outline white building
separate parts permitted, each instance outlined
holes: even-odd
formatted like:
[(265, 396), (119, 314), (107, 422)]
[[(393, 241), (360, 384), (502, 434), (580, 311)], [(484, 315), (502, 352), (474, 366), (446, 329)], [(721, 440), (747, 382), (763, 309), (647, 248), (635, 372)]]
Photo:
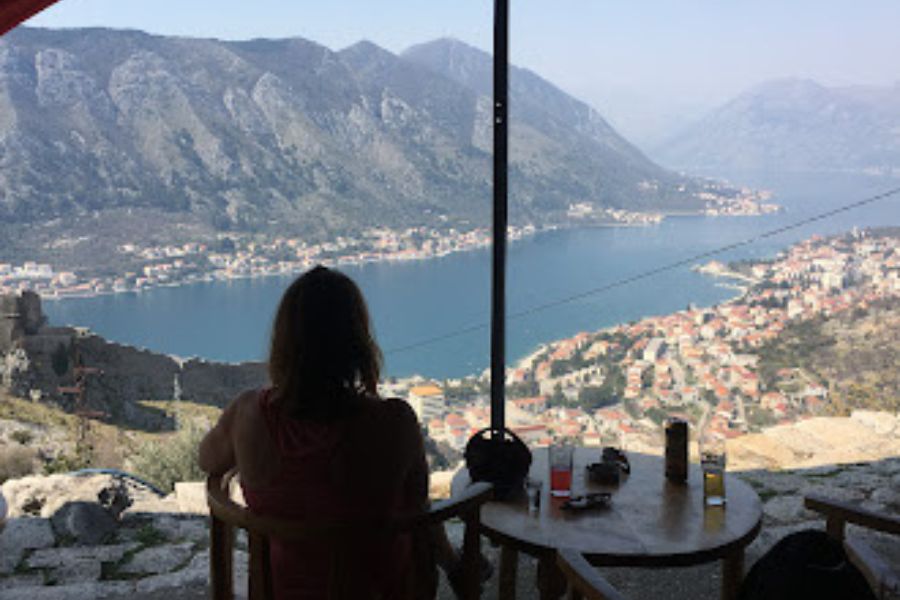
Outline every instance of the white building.
[(643, 360), (649, 362), (653, 362), (659, 359), (664, 353), (667, 347), (664, 339), (659, 337), (650, 340), (643, 352)]
[(442, 390), (438, 386), (431, 384), (423, 384), (410, 388), (407, 401), (413, 409), (420, 423), (428, 423), (431, 419), (441, 417), (446, 410), (446, 405), (444, 396)]

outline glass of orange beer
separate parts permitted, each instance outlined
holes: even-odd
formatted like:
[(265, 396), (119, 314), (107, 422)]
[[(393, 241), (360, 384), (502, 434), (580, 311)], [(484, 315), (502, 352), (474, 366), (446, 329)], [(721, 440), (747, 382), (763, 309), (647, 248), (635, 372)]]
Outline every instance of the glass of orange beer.
[(726, 465), (726, 454), (725, 439), (718, 435), (713, 434), (703, 436), (700, 441), (700, 455), (703, 480), (704, 502), (706, 506), (723, 506), (726, 502), (725, 478), (724, 477)]

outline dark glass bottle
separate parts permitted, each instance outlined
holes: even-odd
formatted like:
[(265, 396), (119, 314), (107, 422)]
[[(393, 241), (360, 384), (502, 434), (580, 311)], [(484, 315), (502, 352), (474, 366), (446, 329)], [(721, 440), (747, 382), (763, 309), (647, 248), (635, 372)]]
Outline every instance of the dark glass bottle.
[(666, 422), (665, 431), (666, 438), (665, 457), (665, 474), (667, 479), (676, 483), (683, 483), (687, 481), (688, 469), (688, 422), (678, 418), (671, 418)]

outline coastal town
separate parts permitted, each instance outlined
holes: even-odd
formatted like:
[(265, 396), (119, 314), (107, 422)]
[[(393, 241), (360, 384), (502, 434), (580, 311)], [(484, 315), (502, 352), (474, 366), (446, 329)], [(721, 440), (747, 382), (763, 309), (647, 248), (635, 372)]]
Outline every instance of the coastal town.
[[(74, 270), (45, 262), (27, 260), (17, 263), (0, 261), (0, 295), (32, 290), (46, 298), (78, 297), (127, 292), (137, 292), (163, 286), (176, 286), (196, 282), (297, 274), (317, 264), (328, 266), (346, 266), (373, 262), (425, 260), (489, 247), (492, 235), (488, 228), (457, 229), (420, 226), (403, 229), (371, 227), (356, 235), (338, 235), (324, 242), (311, 242), (300, 238), (233, 233), (219, 233), (215, 239), (162, 245), (121, 244), (117, 249), (119, 263), (129, 266), (120, 272), (110, 273), (99, 264)], [(588, 202), (578, 202), (568, 207), (566, 224), (509, 225), (507, 237), (512, 242), (543, 232), (565, 227), (592, 226), (636, 227), (657, 225), (665, 218), (662, 213), (632, 211), (598, 206)], [(721, 186), (714, 182), (707, 182), (707, 187), (697, 195), (706, 203), (705, 216), (753, 216), (778, 210), (778, 206), (769, 202), (770, 192), (747, 189), (739, 189), (735, 196), (725, 196)], [(90, 240), (56, 240), (62, 246)]]
[[(670, 417), (686, 419), (693, 431), (728, 438), (821, 414), (828, 414), (834, 386), (793, 365), (763, 374), (762, 355), (767, 344), (790, 326), (900, 299), (900, 237), (859, 233), (828, 239), (817, 237), (798, 243), (772, 260), (737, 264), (733, 268), (717, 263), (705, 264), (704, 272), (730, 277), (746, 287), (738, 297), (713, 307), (690, 309), (578, 335), (545, 345), (507, 372), (506, 422), (527, 443), (540, 446), (566, 439), (585, 446), (615, 445), (631, 449), (658, 449), (662, 443), (661, 426)], [(407, 398), (431, 437), (460, 451), (472, 434), (489, 424), (488, 380), (486, 376), (440, 382), (417, 379), (385, 385), (385, 392)]]
[[(634, 450), (659, 450), (665, 420), (675, 417), (688, 421), (693, 431), (729, 439), (820, 414), (835, 414), (836, 383), (789, 361), (772, 362), (768, 346), (792, 327), (885, 306), (894, 311), (900, 295), (900, 234), (895, 230), (854, 231), (842, 236), (805, 239), (770, 259), (724, 264), (714, 261), (693, 267), (707, 276), (721, 278), (738, 290), (731, 300), (709, 307), (690, 307), (676, 313), (645, 318), (541, 345), (507, 371), (506, 423), (528, 444), (543, 445), (565, 440), (588, 446), (614, 445)], [(480, 247), (488, 243), (488, 232), (480, 231), (448, 238), (423, 229), (400, 232), (372, 228), (364, 239), (339, 238), (328, 244), (306, 245), (295, 240), (278, 239), (250, 247), (236, 245), (227, 251), (196, 246), (122, 249), (164, 265), (187, 264), (191, 257), (201, 256), (228, 277), (290, 272), (315, 263), (345, 264), (369, 260), (413, 260)], [(472, 434), (490, 423), (489, 377), (487, 372), (462, 378), (434, 381), (419, 376), (382, 381), (381, 394), (407, 399), (430, 438), (455, 451), (461, 451)], [(0, 275), (15, 294), (20, 281), (52, 281), (60, 276), (46, 266), (32, 265), (16, 268), (0, 264)], [(141, 281), (179, 281), (177, 276), (159, 268), (146, 270)], [(536, 228), (512, 229), (512, 240), (533, 234)], [(292, 259), (257, 259), (262, 254), (290, 253)]]
[[(328, 266), (356, 265), (369, 262), (425, 260), (486, 247), (490, 244), (490, 232), (486, 229), (473, 229), (469, 231), (439, 230), (427, 227), (402, 229), (370, 228), (357, 237), (339, 235), (329, 242), (309, 243), (298, 238), (279, 237), (260, 239), (250, 235), (224, 234), (214, 243), (190, 242), (178, 245), (144, 246), (123, 243), (117, 250), (140, 268), (112, 276), (84, 276), (72, 271), (56, 271), (52, 265), (30, 261), (17, 265), (0, 262), (0, 294), (31, 290), (46, 298), (82, 296), (145, 290), (162, 286), (176, 286), (195, 282), (297, 274), (317, 264)], [(508, 233), (509, 240), (515, 241), (534, 234), (538, 230), (533, 224), (520, 227), (510, 226)]]

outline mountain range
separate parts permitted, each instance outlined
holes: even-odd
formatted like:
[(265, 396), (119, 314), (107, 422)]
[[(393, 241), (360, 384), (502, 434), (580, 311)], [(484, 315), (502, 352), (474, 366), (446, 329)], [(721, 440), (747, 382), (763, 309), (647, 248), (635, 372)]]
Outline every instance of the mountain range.
[[(226, 41), (157, 36), (135, 31), (99, 29), (56, 30), (20, 28), (0, 40), (0, 222), (22, 225), (56, 223), (88, 231), (104, 215), (117, 224), (107, 234), (141, 235), (150, 218), (174, 227), (216, 231), (286, 232), (315, 238), (377, 225), (482, 226), (489, 222), (491, 189), (491, 56), (453, 40), (443, 39), (417, 46), (398, 56), (366, 41), (336, 52), (305, 39)], [(614, 131), (597, 112), (528, 70), (511, 68), (510, 180), (512, 221), (539, 223), (563, 218), (570, 203), (583, 203), (638, 211), (697, 211), (705, 205), (696, 195), (703, 183), (662, 169)]]
[(861, 172), (900, 175), (900, 83), (891, 87), (858, 86), (844, 87), (827, 87), (807, 79), (783, 79), (765, 82), (744, 92), (654, 150), (651, 154), (665, 165), (706, 173), (721, 173), (725, 171)]

